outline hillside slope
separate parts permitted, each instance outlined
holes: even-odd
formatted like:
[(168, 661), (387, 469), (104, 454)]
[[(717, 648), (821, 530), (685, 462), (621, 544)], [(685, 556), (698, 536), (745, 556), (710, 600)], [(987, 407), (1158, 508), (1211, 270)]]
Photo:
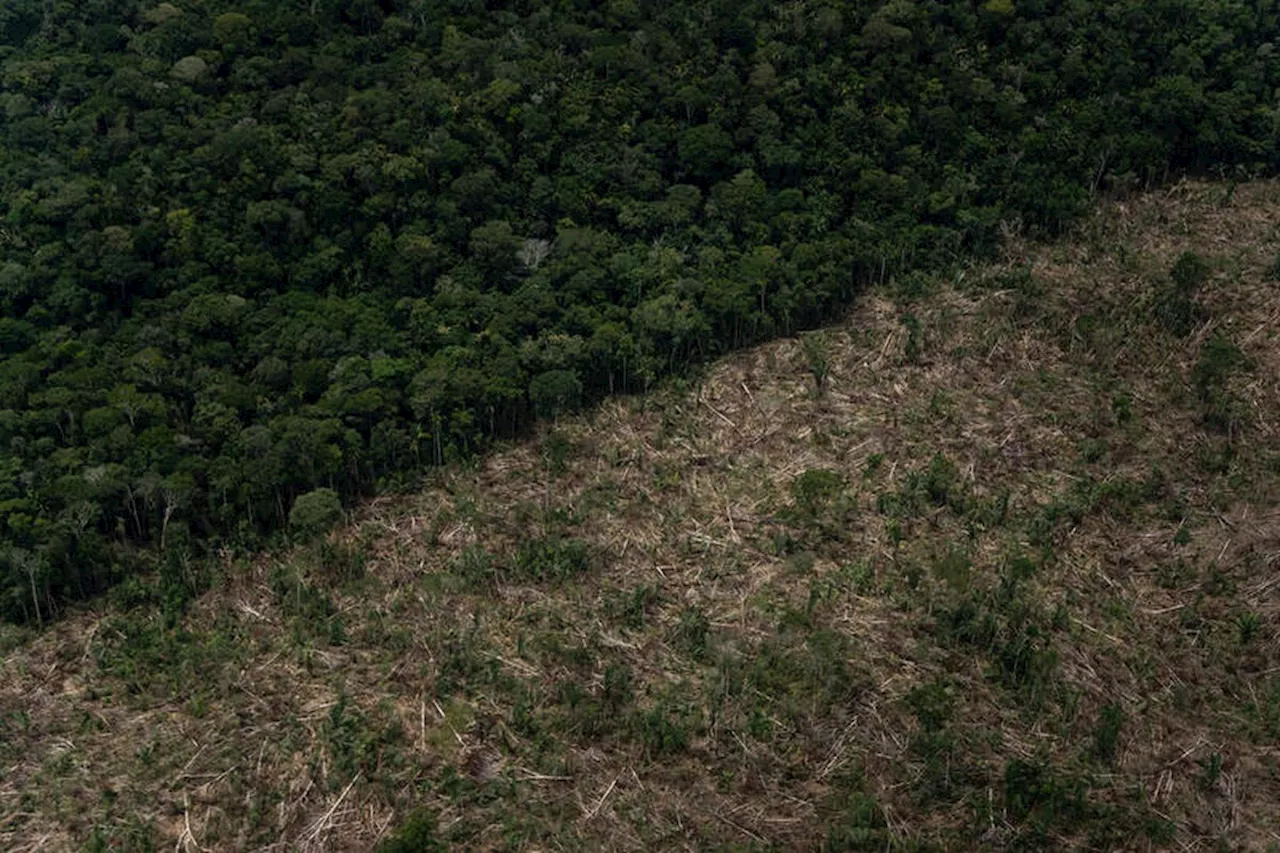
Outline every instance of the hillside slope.
[(1174, 175), (1280, 175), (1280, 9), (1247, 0), (983, 0), (795, 0), (481, 2), (466, 0), (9, 0), (0, 5), (0, 620), (37, 623), (171, 558), (261, 548), (287, 526), (294, 501), (328, 488), (348, 501), (417, 483), (424, 470), (528, 434), (539, 421), (654, 384), (733, 351), (818, 325), (871, 282), (944, 269), (961, 258), (988, 257), (1009, 223), (1053, 235), (1090, 211), (1097, 197), (1167, 184)]
[(395, 836), (415, 850), (429, 837), (463, 849), (1192, 849), (1265, 849), (1280, 842), (1280, 342), (1280, 184), (1189, 184), (1106, 208), (1059, 245), (1009, 247), (1007, 263), (865, 296), (841, 324), (806, 340), (781, 341), (722, 360), (700, 377), (643, 398), (620, 399), (466, 468), (448, 468), (422, 494), (373, 502), (327, 541), (286, 555), (228, 558), (224, 576), (184, 613), (163, 600), (179, 564), (149, 584), (136, 580), (39, 634), (0, 628), (0, 845), (7, 849), (366, 849)]

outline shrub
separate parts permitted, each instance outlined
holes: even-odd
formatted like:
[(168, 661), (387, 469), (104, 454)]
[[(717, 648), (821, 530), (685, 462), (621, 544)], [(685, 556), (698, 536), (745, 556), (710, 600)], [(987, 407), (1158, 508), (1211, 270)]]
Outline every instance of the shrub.
[(681, 612), (675, 631), (674, 644), (680, 651), (697, 661), (706, 660), (709, 650), (710, 621), (704, 611), (696, 607), (690, 607)]
[(1015, 759), (1007, 764), (1004, 776), (1004, 789), (1006, 810), (1016, 820), (1032, 819), (1045, 825), (1073, 823), (1087, 814), (1087, 787), (1083, 781), (1055, 775), (1053, 768), (1046, 764)]
[(829, 349), (826, 337), (820, 333), (812, 333), (802, 337), (801, 342), (809, 370), (814, 380), (816, 395), (821, 396), (825, 393), (827, 379), (829, 375)]
[(511, 572), (516, 578), (533, 581), (561, 581), (586, 572), (590, 567), (590, 560), (586, 543), (580, 539), (565, 539), (558, 537), (548, 537), (524, 541), (517, 550)]
[(479, 545), (471, 545), (466, 547), (456, 559), (452, 561), (450, 568), (457, 575), (472, 584), (480, 584), (492, 582), (497, 579), (497, 569), (489, 552)]
[(1220, 433), (1228, 433), (1239, 422), (1240, 414), (1229, 388), (1230, 379), (1236, 371), (1249, 368), (1249, 361), (1242, 351), (1218, 330), (1202, 345), (1197, 362), (1192, 371), (1192, 382), (1203, 408), (1202, 421), (1207, 428)]
[(442, 853), (449, 848), (436, 837), (436, 822), (434, 816), (425, 811), (420, 810), (412, 813), (401, 828), (391, 837), (380, 844), (376, 849), (378, 853)]
[(841, 806), (839, 816), (828, 829), (827, 837), (822, 847), (823, 851), (879, 851), (892, 848), (884, 811), (872, 797), (859, 791), (850, 792)]
[(1113, 763), (1116, 757), (1119, 741), (1120, 732), (1123, 724), (1124, 716), (1122, 709), (1117, 704), (1108, 704), (1099, 711), (1099, 720), (1094, 732), (1094, 742), (1092, 752), (1095, 758), (1106, 763)]
[(1194, 252), (1187, 251), (1182, 253), (1171, 270), (1168, 284), (1157, 294), (1154, 312), (1157, 320), (1167, 331), (1179, 337), (1187, 337), (1203, 316), (1203, 311), (1195, 299), (1200, 287), (1208, 279), (1209, 265)]
[(838, 496), (844, 485), (843, 477), (837, 472), (824, 469), (811, 469), (804, 472), (794, 479), (790, 488), (797, 507), (804, 515), (811, 518), (819, 514)]

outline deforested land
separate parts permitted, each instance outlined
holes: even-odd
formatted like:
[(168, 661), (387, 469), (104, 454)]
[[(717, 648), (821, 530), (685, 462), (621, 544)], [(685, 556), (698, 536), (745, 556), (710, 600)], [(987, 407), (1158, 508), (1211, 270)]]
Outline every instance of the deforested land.
[(230, 558), (185, 609), (166, 606), (161, 586), (128, 582), (44, 629), (4, 627), (0, 696), (0, 842), (8, 849), (572, 849), (911, 850), (1030, 849), (1267, 849), (1280, 838), (1280, 440), (1280, 185), (1189, 182), (1106, 205), (1062, 240), (1038, 245), (1010, 239), (999, 259), (949, 275), (871, 288), (830, 328), (740, 352), (654, 390), (556, 420), (481, 459), (442, 467), (420, 492), (364, 503), (328, 534), (293, 548)]

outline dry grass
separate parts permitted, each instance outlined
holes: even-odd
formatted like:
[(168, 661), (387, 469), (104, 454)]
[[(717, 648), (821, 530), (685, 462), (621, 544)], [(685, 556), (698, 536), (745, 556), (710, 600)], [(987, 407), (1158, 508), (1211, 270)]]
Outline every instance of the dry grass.
[[(434, 814), (438, 836), (466, 849), (818, 848), (824, 841), (962, 849), (1083, 845), (1099, 849), (1264, 849), (1280, 841), (1280, 342), (1280, 287), (1269, 275), (1280, 248), (1280, 186), (1189, 184), (1106, 208), (1069, 242), (1009, 248), (1007, 263), (971, 270), (917, 298), (874, 291), (824, 336), (831, 376), (819, 397), (799, 341), (780, 341), (721, 361), (699, 378), (640, 399), (618, 399), (555, 428), (570, 444), (563, 472), (548, 471), (546, 439), (504, 449), (470, 468), (450, 468), (420, 494), (370, 503), (327, 547), (237, 561), (171, 630), (151, 608), (127, 614), (111, 603), (70, 616), (38, 636), (10, 634), (0, 679), (0, 846), (13, 851), (78, 848), (96, 835), (109, 848), (362, 850), (390, 836), (414, 807)], [(1152, 322), (1152, 306), (1184, 250), (1211, 262), (1194, 330), (1178, 338)], [(1224, 430), (1205, 427), (1195, 367), (1216, 332), (1250, 359), (1220, 383), (1231, 412)], [(512, 561), (522, 543), (556, 537), (585, 540), (591, 568), (561, 580), (534, 580)], [(837, 472), (841, 487), (798, 512), (792, 484), (814, 470)], [(1087, 791), (1083, 809), (1045, 793), (1050, 785)], [(1119, 709), (1117, 737), (1107, 741), (1104, 709)], [(1041, 767), (1040, 789), (1017, 773)], [(485, 575), (479, 549), (499, 568)]]

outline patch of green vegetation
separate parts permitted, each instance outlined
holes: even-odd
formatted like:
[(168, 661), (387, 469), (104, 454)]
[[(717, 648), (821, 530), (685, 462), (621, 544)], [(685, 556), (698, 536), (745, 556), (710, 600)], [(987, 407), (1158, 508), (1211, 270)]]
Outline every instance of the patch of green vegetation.
[(194, 631), (182, 625), (170, 626), (162, 615), (144, 610), (134, 610), (127, 614), (111, 616), (104, 620), (91, 648), (100, 673), (120, 679), (127, 693), (142, 699), (163, 694), (173, 700), (199, 700), (218, 689), (222, 674), (230, 670), (247, 655), (238, 624), (228, 616), (221, 616), (214, 625)]
[(450, 563), (450, 570), (469, 583), (478, 585), (495, 582), (499, 577), (499, 569), (491, 553), (482, 546), (473, 544), (465, 547), (459, 555)]
[(330, 760), (327, 781), (331, 790), (339, 790), (359, 775), (375, 782), (384, 776), (394, 778), (398, 763), (403, 760), (405, 741), (404, 732), (398, 723), (383, 723), (354, 705), (346, 693), (342, 692), (330, 710), (322, 731)]
[(569, 458), (573, 448), (568, 436), (561, 430), (555, 429), (549, 431), (543, 440), (541, 450), (542, 460), (548, 474), (553, 477), (562, 476), (567, 470)]
[(912, 789), (915, 796), (922, 805), (954, 802), (970, 791), (985, 784), (983, 773), (973, 763), (952, 723), (957, 703), (957, 688), (945, 678), (918, 685), (907, 694), (905, 700), (920, 726), (909, 740), (910, 753), (920, 764), (919, 771), (915, 774)]
[(830, 505), (844, 488), (844, 477), (837, 472), (825, 469), (812, 469), (804, 472), (796, 477), (791, 484), (791, 490), (796, 509), (801, 518), (812, 520), (817, 519)]
[(605, 612), (610, 619), (632, 630), (639, 631), (645, 628), (655, 610), (664, 598), (659, 587), (647, 584), (638, 584), (628, 592), (615, 594), (606, 601)]
[(1086, 776), (1040, 758), (1030, 759), (1014, 759), (1005, 765), (1003, 790), (1004, 810), (1019, 831), (1009, 844), (1010, 849), (1035, 850), (1054, 847), (1063, 834), (1086, 838), (1089, 849), (1115, 849), (1132, 841), (1135, 831), (1139, 832), (1147, 843), (1166, 846), (1175, 840), (1176, 829), (1170, 822), (1152, 809), (1141, 790), (1134, 795), (1122, 797), (1119, 802), (1109, 802), (1094, 796), (1095, 782)]
[(1094, 514), (1106, 515), (1121, 522), (1130, 523), (1140, 516), (1144, 508), (1166, 502), (1170, 497), (1167, 477), (1159, 467), (1153, 466), (1145, 477), (1140, 479), (1127, 476), (1113, 476), (1100, 480), (1090, 476), (1079, 478), (1066, 490), (1038, 508), (1027, 521), (1027, 533), (1032, 544), (1043, 549), (1053, 549), (1064, 529), (1077, 526), (1087, 517)]
[(320, 488), (308, 492), (297, 497), (289, 514), (289, 527), (303, 538), (310, 538), (327, 532), (343, 519), (344, 513), (342, 504), (337, 492), (329, 488)]
[(893, 840), (883, 810), (873, 797), (854, 789), (834, 804), (835, 816), (830, 822), (822, 848), (825, 853), (853, 853), (857, 851), (881, 851), (894, 849)]
[(903, 488), (896, 492), (886, 492), (877, 496), (876, 511), (895, 519), (911, 519), (924, 513), (928, 507), (940, 508), (947, 507), (957, 516), (964, 516), (969, 508), (969, 495), (961, 480), (958, 468), (942, 454), (936, 454), (925, 469), (908, 472)]
[(1205, 260), (1193, 252), (1188, 251), (1180, 255), (1170, 273), (1167, 285), (1157, 293), (1154, 310), (1157, 321), (1170, 333), (1181, 338), (1187, 337), (1204, 318), (1204, 313), (1196, 298), (1200, 289), (1209, 276), (1210, 268)]
[(1085, 462), (1091, 464), (1099, 462), (1105, 457), (1107, 450), (1107, 445), (1105, 441), (1092, 437), (1087, 437), (1080, 439), (1077, 443), (1077, 448), (1081, 458)]
[(580, 539), (553, 536), (526, 540), (519, 545), (510, 567), (511, 580), (541, 582), (559, 582), (585, 574), (591, 567), (591, 560), (586, 542)]
[(442, 700), (457, 694), (466, 694), (480, 686), (498, 683), (500, 671), (497, 662), (492, 656), (488, 637), (477, 620), (467, 627), (442, 628), (431, 637), (431, 646), (436, 653), (438, 660), (434, 689), (436, 696)]
[(967, 553), (959, 549), (952, 547), (939, 557), (935, 559), (932, 566), (934, 575), (941, 580), (954, 592), (962, 593), (968, 590), (971, 580), (972, 563)]
[(138, 817), (133, 817), (125, 825), (109, 828), (95, 825), (81, 849), (84, 853), (139, 853), (154, 853), (158, 848), (156, 844), (156, 832), (153, 824)]
[(1216, 790), (1222, 773), (1223, 765), (1223, 757), (1221, 753), (1215, 752), (1208, 757), (1197, 762), (1202, 769), (1196, 782), (1201, 789), (1208, 792)]
[(1043, 316), (1048, 301), (1045, 297), (1044, 284), (1035, 276), (1029, 264), (1019, 264), (1010, 271), (998, 277), (995, 284), (998, 289), (1009, 291), (1012, 295), (1012, 318), (1016, 323), (1025, 324), (1035, 322)]
[(1097, 723), (1094, 730), (1092, 752), (1093, 757), (1106, 764), (1112, 764), (1116, 759), (1120, 736), (1125, 717), (1122, 708), (1116, 704), (1107, 704), (1100, 709)]
[(827, 386), (827, 380), (830, 373), (830, 345), (826, 335), (820, 332), (816, 332), (801, 336), (801, 344), (808, 368), (814, 382), (815, 394), (820, 397), (825, 394)]
[(451, 564), (451, 571), (471, 585), (484, 585), (505, 582), (559, 583), (584, 575), (591, 569), (592, 559), (587, 543), (581, 539), (553, 535), (544, 537), (530, 538), (522, 540), (509, 560), (498, 559), (480, 545), (469, 545)]
[(942, 731), (952, 718), (955, 708), (955, 695), (953, 686), (945, 681), (932, 681), (915, 687), (906, 695), (906, 702), (911, 709), (924, 732), (931, 733)]
[(310, 581), (297, 566), (278, 563), (272, 567), (269, 578), (269, 585), (283, 613), (289, 617), (295, 641), (300, 645), (305, 645), (310, 641), (320, 640), (332, 645), (343, 645), (346, 641), (345, 621), (330, 594)]
[(1262, 632), (1263, 624), (1261, 616), (1257, 612), (1249, 611), (1239, 615), (1236, 619), (1236, 625), (1238, 632), (1239, 640), (1242, 645), (1248, 645), (1254, 642)]
[(1278, 253), (1267, 269), (1266, 276), (1270, 281), (1280, 281), (1280, 253)]
[(1230, 380), (1238, 371), (1251, 369), (1251, 363), (1244, 353), (1219, 330), (1215, 331), (1201, 346), (1198, 359), (1192, 370), (1192, 383), (1202, 407), (1202, 421), (1207, 428), (1221, 434), (1238, 433), (1241, 426), (1246, 420), (1247, 415), (1230, 390)]
[(682, 610), (674, 630), (673, 643), (679, 651), (696, 661), (703, 662), (708, 660), (713, 649), (711, 638), (710, 620), (702, 609), (697, 607), (689, 607)]
[(643, 745), (647, 758), (656, 759), (685, 751), (700, 724), (700, 712), (698, 708), (688, 703), (665, 701), (647, 710), (638, 711), (633, 719), (632, 726), (636, 736)]
[(881, 467), (886, 457), (883, 453), (873, 453), (868, 456), (863, 467), (863, 476), (869, 478), (873, 476)]
[(437, 835), (437, 818), (425, 809), (418, 809), (409, 815), (391, 837), (380, 843), (376, 849), (377, 853), (444, 853), (450, 848)]
[(906, 312), (901, 319), (902, 325), (906, 332), (906, 338), (903, 351), (906, 362), (912, 365), (919, 365), (923, 356), (924, 342), (921, 322), (913, 312)]
[(1086, 819), (1091, 811), (1088, 799), (1089, 786), (1085, 779), (1063, 775), (1044, 761), (1015, 759), (1007, 763), (1004, 771), (1003, 792), (1005, 809), (1014, 820), (1032, 826), (1041, 837), (1054, 826), (1070, 827)]
[(1251, 698), (1246, 707), (1247, 716), (1251, 724), (1252, 733), (1256, 742), (1273, 742), (1280, 737), (1280, 678), (1272, 677), (1251, 692)]
[(1196, 567), (1183, 558), (1179, 558), (1170, 562), (1162, 562), (1156, 569), (1157, 584), (1164, 589), (1178, 589), (1187, 586), (1189, 582), (1195, 579), (1198, 573)]
[(744, 682), (767, 698), (775, 711), (792, 719), (824, 717), (849, 704), (867, 685), (853, 665), (856, 657), (852, 642), (846, 635), (830, 629), (814, 626), (806, 614), (793, 611), (786, 615), (777, 632), (759, 644), (741, 673)]
[(1004, 583), (997, 592), (972, 591), (951, 605), (940, 608), (936, 614), (934, 630), (939, 642), (945, 646), (974, 648), (984, 653), (991, 664), (991, 676), (1006, 688), (1012, 690), (1033, 706), (1041, 704), (1053, 687), (1058, 658), (1053, 645), (1052, 621), (1039, 613), (1018, 594), (1015, 583)]
[(1113, 417), (1118, 425), (1123, 426), (1132, 422), (1134, 418), (1133, 403), (1133, 399), (1131, 395), (1127, 393), (1119, 393), (1111, 398), (1111, 409)]
[(957, 515), (963, 515), (965, 506), (965, 496), (962, 490), (958, 468), (942, 454), (936, 454), (925, 471), (912, 473), (908, 478), (909, 487), (918, 493), (926, 496), (935, 507), (950, 506)]

